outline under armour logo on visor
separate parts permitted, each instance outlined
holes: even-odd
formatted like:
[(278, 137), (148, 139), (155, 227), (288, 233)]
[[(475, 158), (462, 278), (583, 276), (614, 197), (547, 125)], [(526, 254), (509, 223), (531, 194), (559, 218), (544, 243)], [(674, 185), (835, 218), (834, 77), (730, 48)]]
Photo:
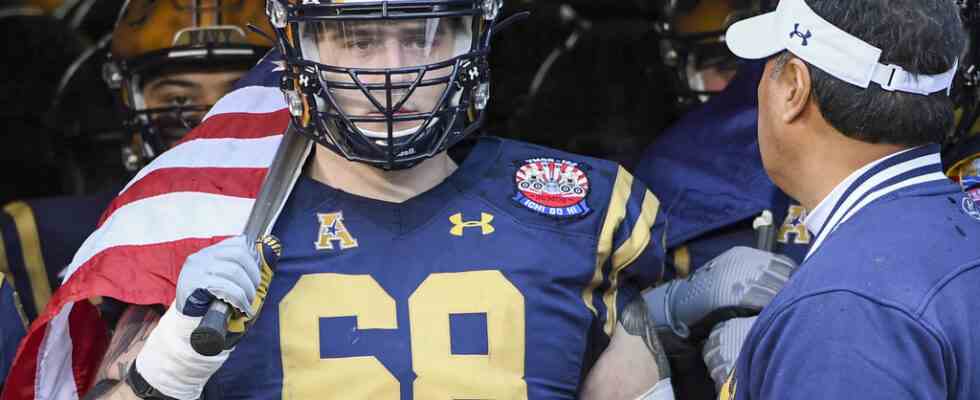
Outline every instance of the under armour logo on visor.
[(802, 39), (802, 46), (808, 46), (808, 38), (812, 37), (812, 33), (808, 29), (805, 34), (799, 31), (800, 23), (795, 23), (794, 30), (790, 33), (789, 38), (798, 37)]

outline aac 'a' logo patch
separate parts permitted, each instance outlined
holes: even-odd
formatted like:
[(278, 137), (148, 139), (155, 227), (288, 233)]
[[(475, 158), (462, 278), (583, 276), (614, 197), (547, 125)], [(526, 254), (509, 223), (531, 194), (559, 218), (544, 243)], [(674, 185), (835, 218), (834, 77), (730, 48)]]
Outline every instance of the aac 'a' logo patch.
[(566, 160), (546, 158), (526, 159), (518, 169), (515, 175), (516, 192), (513, 198), (517, 203), (529, 209), (542, 214), (558, 218), (582, 216), (591, 211), (586, 200), (590, 187), (589, 179), (587, 175), (579, 164)]
[(807, 211), (802, 205), (790, 205), (785, 219), (777, 234), (777, 241), (784, 244), (789, 244), (792, 239), (794, 244), (805, 245), (810, 243), (811, 236), (804, 223), (807, 216)]
[(353, 248), (358, 246), (358, 242), (351, 234), (344, 223), (343, 212), (332, 212), (330, 213), (318, 213), (317, 217), (320, 224), (318, 238), (314, 243), (317, 250), (335, 250), (335, 243), (342, 250)]

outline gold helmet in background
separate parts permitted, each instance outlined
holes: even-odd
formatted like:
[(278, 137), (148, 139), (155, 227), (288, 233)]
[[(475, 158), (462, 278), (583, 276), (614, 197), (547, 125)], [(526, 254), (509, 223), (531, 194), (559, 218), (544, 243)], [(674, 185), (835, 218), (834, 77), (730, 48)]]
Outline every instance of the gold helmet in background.
[(124, 4), (112, 35), (109, 58), (103, 68), (103, 77), (110, 88), (115, 91), (124, 112), (126, 129), (134, 134), (134, 145), (125, 156), (124, 162), (129, 169), (138, 168), (171, 146), (174, 142), (199, 123), (200, 119), (213, 104), (196, 104), (186, 101), (177, 101), (164, 106), (148, 104), (143, 92), (145, 85), (161, 75), (175, 71), (216, 70), (246, 70), (257, 62), (272, 46), (271, 39), (250, 30), (250, 24), (265, 32), (272, 32), (265, 14), (265, 5), (263, 0), (129, 0)]
[(701, 103), (722, 90), (735, 74), (737, 59), (728, 49), (723, 38), (727, 27), (737, 21), (762, 12), (770, 3), (765, 0), (658, 0), (660, 4), (660, 15), (654, 29), (659, 33), (661, 58), (670, 71), (679, 103), (686, 106)]

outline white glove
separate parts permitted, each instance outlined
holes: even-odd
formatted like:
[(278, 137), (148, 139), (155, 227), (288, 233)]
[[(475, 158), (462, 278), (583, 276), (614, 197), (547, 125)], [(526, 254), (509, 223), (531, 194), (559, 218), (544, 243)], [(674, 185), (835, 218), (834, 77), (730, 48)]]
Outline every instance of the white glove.
[(712, 330), (703, 350), (703, 358), (718, 391), (724, 384), (735, 365), (744, 342), (752, 326), (758, 317), (731, 319), (718, 324)]
[(243, 236), (235, 236), (203, 249), (187, 258), (179, 275), (175, 301), (163, 316), (137, 357), (135, 364), (136, 370), (148, 384), (164, 395), (181, 400), (199, 398), (207, 381), (226, 361), (232, 349), (226, 350), (215, 356), (204, 356), (197, 353), (190, 345), (191, 334), (198, 325), (212, 300), (216, 297), (221, 299), (248, 316), (252, 315), (252, 304), (259, 281), (259, 266), (255, 252)]
[(178, 280), (175, 297), (177, 310), (185, 315), (199, 317), (205, 314), (212, 299), (219, 298), (249, 317), (253, 316), (252, 304), (260, 281), (260, 267), (254, 245), (248, 242), (244, 235), (239, 235), (224, 240), (201, 250), (189, 256), (182, 267)]
[(697, 341), (705, 338), (714, 324), (725, 319), (756, 314), (767, 304), (785, 284), (796, 265), (794, 261), (785, 256), (747, 247), (732, 247), (703, 266), (686, 279), (677, 279), (651, 290), (644, 294), (652, 318), (658, 327), (671, 329), (675, 335)]

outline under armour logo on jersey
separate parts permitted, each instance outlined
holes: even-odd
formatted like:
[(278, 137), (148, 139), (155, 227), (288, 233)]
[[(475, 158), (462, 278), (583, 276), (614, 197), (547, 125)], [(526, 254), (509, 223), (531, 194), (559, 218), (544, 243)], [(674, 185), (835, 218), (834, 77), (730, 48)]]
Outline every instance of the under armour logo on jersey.
[(344, 250), (357, 247), (358, 243), (345, 226), (342, 212), (334, 212), (330, 213), (318, 213), (317, 217), (320, 223), (319, 234), (318, 240), (314, 243), (317, 250), (334, 250), (334, 242), (338, 242), (340, 249)]
[(463, 232), (465, 228), (474, 228), (479, 227), (481, 231), (482, 235), (488, 235), (494, 232), (495, 228), (490, 224), (494, 218), (494, 216), (488, 213), (481, 213), (481, 217), (480, 221), (464, 221), (461, 213), (456, 213), (449, 217), (449, 221), (454, 225), (450, 230), (450, 234), (454, 236), (463, 236)]
[(805, 34), (799, 31), (800, 23), (795, 23), (794, 30), (790, 33), (789, 38), (798, 37), (802, 39), (802, 46), (808, 46), (808, 39), (812, 37), (812, 34), (808, 29)]

